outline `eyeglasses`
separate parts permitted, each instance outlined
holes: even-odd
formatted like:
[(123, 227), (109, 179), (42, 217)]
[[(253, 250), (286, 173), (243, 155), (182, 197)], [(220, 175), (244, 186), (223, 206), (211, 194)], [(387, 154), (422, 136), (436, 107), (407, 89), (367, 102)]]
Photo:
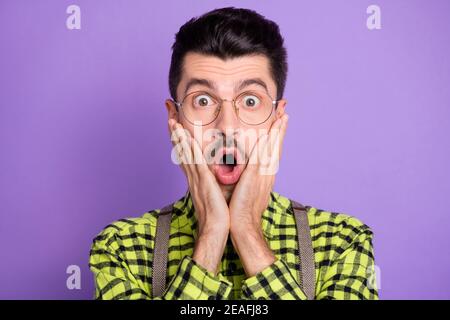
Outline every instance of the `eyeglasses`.
[(205, 126), (215, 121), (219, 114), (224, 101), (232, 102), (235, 111), (239, 119), (244, 123), (250, 125), (258, 125), (267, 121), (276, 107), (279, 100), (274, 100), (266, 93), (255, 91), (247, 91), (240, 94), (232, 100), (222, 99), (212, 94), (205, 91), (195, 91), (186, 95), (181, 102), (174, 101), (178, 112), (179, 108), (184, 116), (191, 124)]

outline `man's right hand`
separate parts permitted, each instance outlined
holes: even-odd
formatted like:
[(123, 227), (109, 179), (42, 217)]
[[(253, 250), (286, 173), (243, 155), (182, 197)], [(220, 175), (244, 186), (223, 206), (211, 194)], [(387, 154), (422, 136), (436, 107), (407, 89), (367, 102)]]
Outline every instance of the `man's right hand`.
[(180, 123), (171, 118), (168, 123), (172, 142), (178, 155), (181, 167), (187, 178), (190, 192), (192, 199), (198, 224), (198, 237), (194, 249), (193, 260), (206, 269), (216, 275), (220, 263), (227, 240), (230, 226), (229, 209), (222, 192), (213, 174), (210, 170), (204, 156), (198, 143)]

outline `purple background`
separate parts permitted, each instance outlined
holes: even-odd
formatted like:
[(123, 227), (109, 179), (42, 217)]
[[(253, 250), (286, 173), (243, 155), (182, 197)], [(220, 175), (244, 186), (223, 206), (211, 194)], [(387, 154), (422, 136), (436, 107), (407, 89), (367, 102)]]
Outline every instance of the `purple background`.
[[(450, 134), (450, 76), (449, 1), (367, 1), (363, 0), (297, 1), (127, 1), (81, 1), (3, 1), (0, 7), (0, 298), (91, 299), (94, 293), (93, 279), (87, 265), (92, 238), (107, 224), (118, 218), (136, 216), (181, 197), (187, 187), (183, 174), (170, 160), (170, 148), (163, 102), (168, 95), (167, 77), (172, 43), (176, 31), (188, 19), (214, 8), (230, 5), (252, 8), (278, 23), (286, 40), (290, 68), (286, 93), (290, 122), (275, 190), (304, 203), (328, 210), (344, 212), (358, 217), (374, 229), (376, 261), (381, 270), (380, 298), (450, 298), (449, 214), (450, 202), (449, 138)], [(67, 290), (66, 285), (66, 268), (73, 263), (82, 267), (82, 290)], [(366, 26), (366, 8), (371, 4), (380, 5), (382, 12), (382, 29), (370, 31)], [(66, 29), (66, 8), (70, 3), (81, 6), (82, 30)]]

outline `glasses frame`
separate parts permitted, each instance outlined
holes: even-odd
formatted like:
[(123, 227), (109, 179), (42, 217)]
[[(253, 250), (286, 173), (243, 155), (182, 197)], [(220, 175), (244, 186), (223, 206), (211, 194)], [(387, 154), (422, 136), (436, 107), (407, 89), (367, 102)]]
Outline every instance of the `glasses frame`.
[(200, 125), (205, 126), (210, 124), (214, 122), (218, 117), (220, 113), (224, 101), (228, 101), (232, 103), (236, 115), (239, 120), (240, 121), (245, 124), (255, 126), (260, 125), (266, 122), (270, 117), (272, 115), (273, 111), (277, 109), (279, 100), (274, 100), (268, 93), (264, 93), (271, 99), (272, 107), (271, 111), (267, 118), (263, 121), (259, 123), (255, 124), (248, 123), (241, 119), (239, 115), (238, 107), (236, 105), (236, 101), (243, 95), (251, 93), (255, 93), (256, 92), (251, 90), (247, 91), (241, 93), (231, 100), (222, 98), (203, 90), (194, 91), (189, 93), (185, 95), (181, 102), (177, 101), (174, 99), (172, 100), (176, 106), (177, 112), (180, 110), (186, 120), (193, 125), (199, 126), (190, 120), (189, 120), (183, 111), (183, 104), (186, 97), (192, 94), (199, 93), (205, 93), (213, 98), (218, 101), (219, 106), (215, 116), (213, 120), (205, 124)]

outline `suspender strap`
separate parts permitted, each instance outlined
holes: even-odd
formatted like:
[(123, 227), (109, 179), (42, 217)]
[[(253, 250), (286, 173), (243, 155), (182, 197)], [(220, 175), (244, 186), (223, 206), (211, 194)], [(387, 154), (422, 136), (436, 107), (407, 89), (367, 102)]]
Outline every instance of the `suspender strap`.
[(314, 255), (307, 214), (305, 207), (296, 201), (291, 200), (292, 206), (294, 211), (297, 229), (299, 253), (300, 264), (300, 268), (298, 271), (298, 276), (300, 280), (300, 286), (309, 300), (314, 300), (315, 294), (315, 268)]
[[(299, 203), (291, 200), (292, 206), (294, 213), (297, 227), (300, 267), (298, 271), (298, 276), (300, 280), (300, 286), (303, 291), (309, 300), (313, 300), (315, 296), (315, 270), (314, 255), (310, 233), (309, 224), (305, 207)], [(167, 266), (172, 205), (168, 205), (162, 209), (158, 215), (153, 258), (152, 291), (154, 297), (161, 296), (165, 290)]]
[(172, 203), (162, 209), (158, 215), (154, 248), (153, 262), (152, 281), (152, 289), (153, 297), (157, 297), (162, 295), (165, 289), (166, 282), (166, 278), (168, 254), (169, 240), (170, 232), (170, 228), (172, 208)]

